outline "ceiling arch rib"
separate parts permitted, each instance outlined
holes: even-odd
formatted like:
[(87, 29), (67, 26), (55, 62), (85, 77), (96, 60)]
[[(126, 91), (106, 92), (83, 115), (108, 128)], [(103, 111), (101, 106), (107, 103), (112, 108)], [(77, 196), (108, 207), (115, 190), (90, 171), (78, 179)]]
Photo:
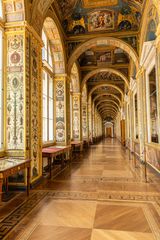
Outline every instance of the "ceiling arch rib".
[(105, 108), (100, 111), (99, 112), (100, 114), (104, 114), (102, 113), (107, 110), (108, 111), (115, 112), (113, 113), (117, 114), (117, 111), (111, 108)]
[(120, 106), (113, 100), (112, 100), (106, 99), (108, 100), (101, 100), (95, 105), (96, 109), (102, 102), (102, 104), (105, 103), (111, 103), (118, 107), (119, 111), (120, 110)]
[(117, 115), (114, 113), (110, 111), (105, 110), (107, 111), (103, 111), (105, 112), (101, 114), (102, 118), (109, 116), (113, 116), (115, 119)]
[(106, 84), (108, 83), (104, 84), (101, 84), (97, 85), (94, 87), (93, 87), (89, 93), (88, 97), (90, 97), (93, 93), (95, 91), (99, 88), (104, 87), (110, 87), (116, 89), (120, 94), (121, 92), (122, 100), (124, 96), (124, 95), (123, 91), (118, 87), (112, 84)]
[(117, 114), (114, 112), (107, 110), (106, 110), (102, 113), (101, 114), (102, 118), (109, 116), (107, 117), (111, 116), (115, 116), (113, 117), (116, 118)]
[(112, 108), (118, 112), (118, 108), (112, 105), (104, 104), (106, 105), (101, 105), (97, 110), (99, 111), (107, 107)]
[(137, 69), (138, 69), (139, 63), (138, 56), (135, 50), (128, 44), (122, 40), (116, 38), (110, 37), (97, 37), (99, 38), (94, 38), (87, 41), (79, 45), (78, 46), (73, 52), (69, 60), (68, 65), (68, 72), (70, 75), (71, 69), (74, 63), (80, 56), (82, 54), (87, 50), (93, 48), (93, 47), (97, 47), (114, 46), (119, 48), (126, 52), (132, 59)]
[(101, 69), (97, 69), (88, 73), (84, 78), (82, 81), (81, 88), (82, 91), (85, 84), (89, 79), (97, 74), (107, 72), (114, 74), (120, 77), (121, 77), (121, 78), (125, 83), (128, 88), (129, 88), (129, 82), (126, 76), (119, 71), (112, 68), (99, 68)]
[(115, 99), (118, 100), (118, 101), (121, 107), (122, 103), (121, 100), (119, 99), (120, 98), (115, 95), (116, 94), (108, 93), (100, 93), (102, 94), (98, 94), (95, 98), (94, 96), (93, 103), (99, 98), (103, 96), (111, 96)]

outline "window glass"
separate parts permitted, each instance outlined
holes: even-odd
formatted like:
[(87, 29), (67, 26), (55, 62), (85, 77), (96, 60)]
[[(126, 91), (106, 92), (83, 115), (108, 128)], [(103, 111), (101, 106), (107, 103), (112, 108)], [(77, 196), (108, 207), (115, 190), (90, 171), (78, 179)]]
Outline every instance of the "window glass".
[[(45, 66), (45, 70), (43, 72), (43, 140), (44, 142), (53, 141), (54, 139), (54, 117), (53, 119), (54, 113), (53, 109), (54, 111), (53, 89), (53, 77), (50, 76), (50, 71), (51, 69), (47, 66)], [(42, 60), (47, 62), (51, 67), (53, 66), (52, 61), (52, 57), (50, 48), (49, 44), (49, 40), (43, 29), (42, 34), (42, 38), (44, 45), (42, 52)]]
[(156, 77), (156, 73), (155, 66), (149, 75), (149, 91), (150, 109), (150, 126), (151, 138), (151, 142), (157, 143), (159, 142), (158, 135), (158, 116), (157, 99), (157, 92)]
[(53, 66), (52, 62), (52, 58), (51, 54), (50, 47), (48, 47), (48, 62), (51, 67)]
[(48, 61), (47, 60), (47, 47), (48, 49), (47, 37), (44, 31), (42, 31), (42, 39), (44, 46), (42, 50), (42, 60)]
[(43, 71), (43, 140), (44, 142), (51, 141), (54, 139), (54, 132), (53, 123), (54, 125), (53, 118), (54, 113), (53, 110), (53, 103), (54, 105), (53, 98), (53, 79), (47, 72)]

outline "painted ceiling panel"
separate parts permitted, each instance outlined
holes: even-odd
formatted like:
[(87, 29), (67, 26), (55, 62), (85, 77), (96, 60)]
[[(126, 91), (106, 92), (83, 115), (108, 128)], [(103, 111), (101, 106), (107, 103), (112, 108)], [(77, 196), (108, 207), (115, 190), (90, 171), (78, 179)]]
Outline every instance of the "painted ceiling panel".
[(142, 1), (140, 0), (133, 1), (123, 0), (58, 0), (57, 2), (59, 6), (60, 10), (60, 16), (62, 23), (64, 29), (67, 34), (72, 35), (82, 34), (86, 33), (107, 32), (130, 31), (138, 31), (140, 25), (141, 19), (141, 7)]

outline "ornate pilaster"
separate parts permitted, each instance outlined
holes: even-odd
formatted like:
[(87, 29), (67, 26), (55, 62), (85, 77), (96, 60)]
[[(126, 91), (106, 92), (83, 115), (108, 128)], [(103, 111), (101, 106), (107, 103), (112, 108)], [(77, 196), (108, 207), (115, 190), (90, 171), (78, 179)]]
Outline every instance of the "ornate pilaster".
[[(157, 84), (158, 85), (157, 90), (158, 106), (160, 106), (160, 23), (158, 26), (157, 32), (156, 47), (156, 63), (157, 67), (156, 65), (157, 69), (157, 81), (158, 79)], [(159, 121), (158, 125), (160, 125), (160, 110), (159, 108), (157, 109), (158, 113), (158, 121)], [(160, 130), (159, 132), (159, 142), (160, 140)]]
[[(146, 113), (146, 101), (143, 100), (146, 99), (146, 89), (144, 77), (144, 70), (145, 69), (141, 68), (137, 75), (137, 86), (138, 104), (138, 114), (139, 132), (140, 150), (140, 157), (143, 162), (144, 160), (144, 156), (145, 138), (145, 132), (146, 121), (145, 117)], [(143, 112), (142, 110), (143, 108)]]
[(69, 91), (70, 93), (70, 87), (69, 80), (67, 76), (68, 75), (60, 74), (56, 74), (54, 80), (54, 104), (55, 102), (54, 112), (56, 121), (55, 122), (55, 128), (54, 126), (55, 132), (56, 143), (60, 145), (60, 144), (67, 145), (70, 141), (70, 96)]
[(88, 113), (87, 98), (87, 90), (86, 83), (84, 87), (83, 86), (82, 97), (82, 101), (81, 99), (82, 107), (82, 138), (83, 140), (87, 140), (88, 142), (89, 137), (89, 133), (88, 118)]
[(5, 116), (6, 120), (5, 133), (6, 138), (5, 149), (8, 156), (18, 156), (32, 159), (31, 168), (31, 180), (34, 181), (42, 175), (42, 135), (41, 118), (42, 116), (41, 81), (42, 76), (41, 71), (42, 62), (41, 51), (42, 43), (39, 37), (30, 26), (20, 24), (20, 26), (13, 26), (7, 27), (5, 32), (6, 44), (6, 48), (5, 56), (7, 56), (6, 61), (5, 89), (6, 103), (6, 109)]
[(88, 118), (89, 132), (89, 140), (91, 143), (93, 139), (92, 130), (93, 126), (92, 123), (93, 125), (92, 118), (92, 103), (91, 96), (88, 100)]
[(81, 117), (81, 93), (73, 93), (72, 96), (72, 100), (73, 106), (72, 104), (73, 118), (73, 124), (72, 128), (73, 134), (72, 132), (73, 136), (73, 140), (76, 140), (81, 141), (82, 139), (82, 134)]
[(95, 105), (96, 104), (92, 103), (92, 137), (95, 138)]
[(130, 105), (130, 110), (129, 114), (130, 122), (130, 147), (131, 151), (133, 151), (134, 139), (134, 120), (133, 115), (134, 111), (133, 100), (134, 102), (133, 97), (133, 93), (134, 92), (130, 91), (130, 101), (129, 99)]

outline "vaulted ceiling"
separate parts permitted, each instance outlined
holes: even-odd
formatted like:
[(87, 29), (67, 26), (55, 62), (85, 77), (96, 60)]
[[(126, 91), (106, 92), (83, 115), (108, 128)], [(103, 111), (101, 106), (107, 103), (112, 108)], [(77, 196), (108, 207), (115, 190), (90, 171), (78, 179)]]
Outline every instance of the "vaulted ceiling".
[[(99, 37), (112, 37), (117, 38), (125, 42), (133, 48), (138, 56), (139, 48), (139, 33), (141, 26), (142, 15), (145, 1), (141, 0), (73, 0), (57, 0), (52, 3), (50, 10), (56, 12), (62, 27), (66, 41), (67, 49), (67, 54), (68, 60), (73, 53), (75, 49), (81, 44), (92, 38)], [(80, 55), (77, 60), (79, 67), (81, 78), (80, 77), (82, 86), (85, 78), (91, 73), (99, 69), (106, 69), (110, 68), (116, 70), (116, 73), (111, 73), (110, 71), (98, 72), (86, 80), (88, 93), (95, 89), (92, 94), (92, 99), (101, 94), (106, 93), (95, 102), (96, 105), (100, 99), (105, 101), (100, 101), (100, 109), (102, 104), (106, 105), (105, 100), (110, 99), (114, 102), (120, 105), (120, 102), (115, 99), (115, 97), (121, 99), (121, 95), (115, 88), (107, 86), (100, 86), (103, 84), (108, 84), (113, 85), (120, 89), (124, 95), (128, 92), (128, 86), (124, 80), (125, 77), (129, 83), (130, 74), (133, 67), (133, 62), (128, 54), (120, 48), (110, 45), (106, 46), (97, 46), (89, 48)], [(114, 104), (110, 103), (111, 107), (114, 108)], [(95, 87), (99, 85), (99, 89)], [(108, 95), (111, 94), (115, 96), (111, 96)], [(118, 71), (121, 74), (117, 74)]]

